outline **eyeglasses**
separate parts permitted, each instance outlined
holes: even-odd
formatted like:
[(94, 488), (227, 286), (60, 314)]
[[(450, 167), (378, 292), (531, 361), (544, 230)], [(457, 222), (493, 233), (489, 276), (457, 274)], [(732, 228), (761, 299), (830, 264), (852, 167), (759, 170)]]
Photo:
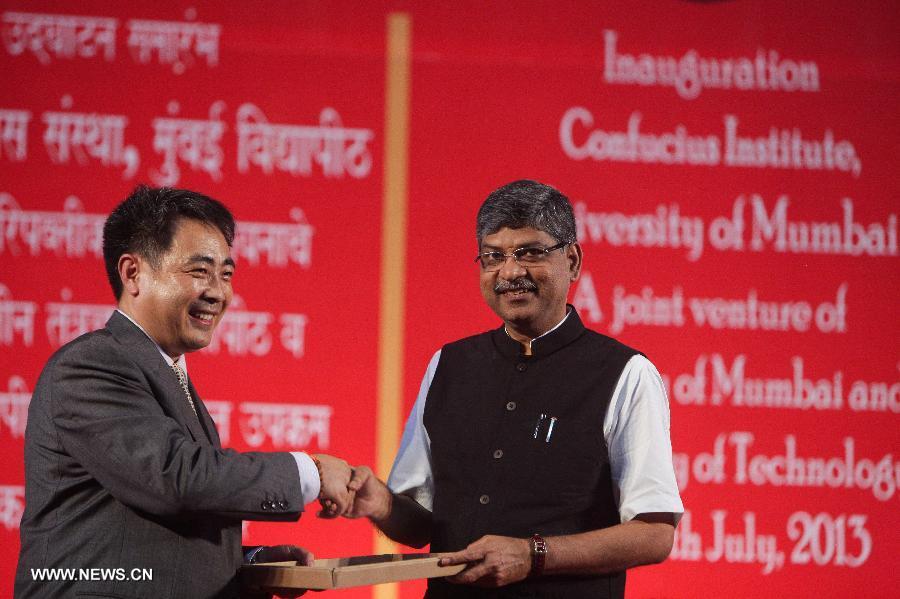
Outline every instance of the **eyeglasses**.
[(501, 269), (506, 262), (508, 258), (512, 257), (519, 266), (528, 267), (542, 266), (545, 262), (550, 252), (563, 248), (571, 242), (562, 242), (547, 248), (536, 246), (523, 247), (518, 248), (507, 254), (499, 251), (484, 252), (475, 257), (475, 262), (480, 263), (482, 270), (486, 272), (493, 272)]

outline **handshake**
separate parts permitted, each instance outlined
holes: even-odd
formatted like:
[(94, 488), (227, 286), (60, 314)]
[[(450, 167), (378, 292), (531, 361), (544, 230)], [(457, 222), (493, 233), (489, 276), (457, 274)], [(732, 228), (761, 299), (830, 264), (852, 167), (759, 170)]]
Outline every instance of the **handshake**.
[(341, 516), (349, 518), (369, 517), (377, 520), (388, 515), (391, 507), (391, 495), (386, 486), (377, 478), (368, 466), (351, 467), (345, 460), (325, 454), (317, 454), (312, 456), (316, 462), (320, 477), (320, 488), (319, 501), (322, 509), (317, 516), (324, 518), (335, 518)]

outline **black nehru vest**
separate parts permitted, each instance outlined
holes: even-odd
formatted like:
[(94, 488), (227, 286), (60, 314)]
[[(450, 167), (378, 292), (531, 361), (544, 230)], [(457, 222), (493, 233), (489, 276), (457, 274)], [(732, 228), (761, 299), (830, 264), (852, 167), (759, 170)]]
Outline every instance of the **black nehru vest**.
[[(533, 356), (523, 356), (521, 346), (501, 328), (445, 345), (425, 403), (424, 424), (430, 437), (434, 486), (432, 552), (457, 551), (486, 534), (526, 538), (537, 532), (546, 537), (571, 534), (612, 526), (620, 522), (612, 486), (608, 453), (603, 434), (603, 423), (613, 390), (627, 361), (638, 352), (614, 340), (585, 328), (573, 307), (561, 327), (531, 343)], [(451, 584), (436, 578), (429, 580), (428, 598), (461, 597), (521, 597), (600, 598), (624, 596), (625, 572), (604, 576), (546, 576), (491, 590)]]

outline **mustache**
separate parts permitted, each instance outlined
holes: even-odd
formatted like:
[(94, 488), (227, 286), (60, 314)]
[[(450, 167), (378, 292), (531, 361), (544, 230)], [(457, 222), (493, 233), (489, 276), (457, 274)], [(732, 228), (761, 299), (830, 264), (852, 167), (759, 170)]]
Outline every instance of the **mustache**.
[(537, 291), (537, 285), (529, 279), (521, 277), (511, 281), (503, 280), (498, 280), (492, 291), (498, 294), (513, 291)]

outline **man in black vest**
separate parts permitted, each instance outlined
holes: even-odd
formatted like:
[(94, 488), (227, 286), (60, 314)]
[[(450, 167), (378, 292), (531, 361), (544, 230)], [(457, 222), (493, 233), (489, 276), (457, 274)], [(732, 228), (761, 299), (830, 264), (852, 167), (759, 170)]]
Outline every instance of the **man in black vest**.
[(658, 371), (643, 355), (613, 339), (586, 329), (574, 308), (566, 303), (569, 287), (579, 276), (582, 260), (572, 208), (565, 196), (551, 187), (531, 181), (515, 181), (491, 193), (478, 212), (476, 230), (482, 295), (504, 324), (501, 328), (445, 345), (432, 359), (406, 427), (387, 487), (372, 475), (351, 486), (357, 493), (351, 516), (366, 516), (392, 539), (415, 547), (430, 543), (432, 552), (452, 552), (442, 564), (468, 564), (464, 571), (450, 579), (430, 579), (427, 597), (623, 597), (626, 568), (663, 561), (671, 551), (675, 526), (683, 510), (672, 468), (668, 404)]

